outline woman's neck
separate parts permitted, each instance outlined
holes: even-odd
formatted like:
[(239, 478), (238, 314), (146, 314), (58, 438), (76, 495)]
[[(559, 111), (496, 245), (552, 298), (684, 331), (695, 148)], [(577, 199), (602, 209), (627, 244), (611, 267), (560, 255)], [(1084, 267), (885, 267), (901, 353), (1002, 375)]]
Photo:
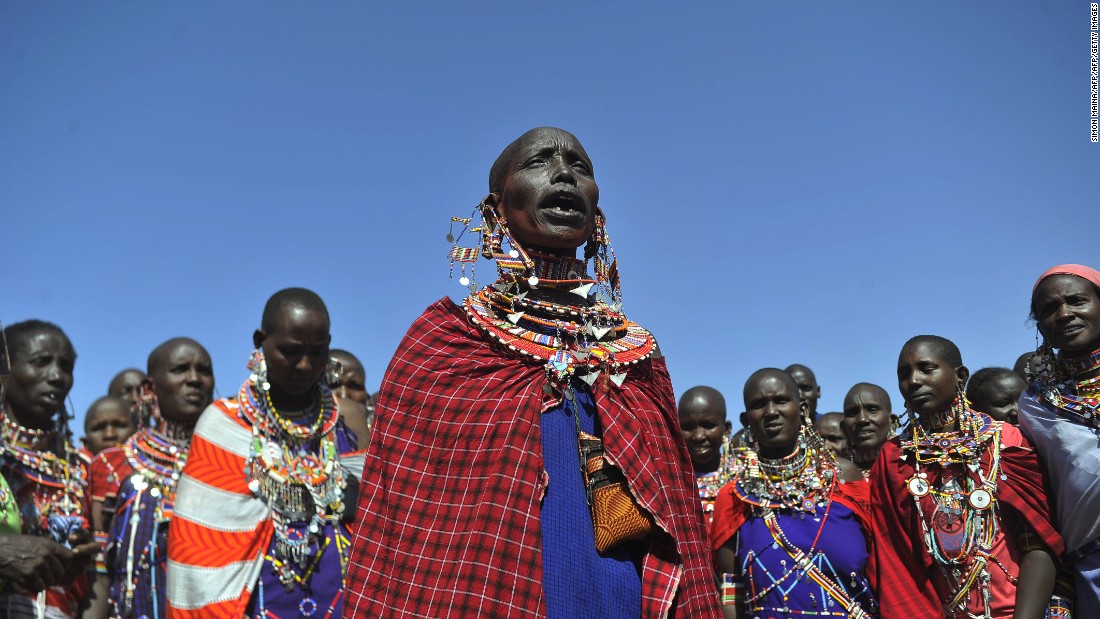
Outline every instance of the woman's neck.
[(778, 463), (784, 460), (792, 460), (799, 454), (799, 444), (796, 442), (791, 444), (774, 449), (765, 449), (762, 446), (758, 452), (759, 457), (763, 460), (769, 460)]
[(1100, 374), (1100, 348), (1094, 344), (1092, 352), (1083, 354), (1073, 355), (1063, 353), (1061, 356), (1062, 363), (1070, 372), (1073, 377), (1078, 380), (1096, 377)]
[(7, 442), (14, 446), (26, 449), (41, 450), (51, 445), (56, 433), (53, 427), (41, 428), (31, 427), (22, 423), (10, 408), (8, 414), (4, 416), (3, 421)]
[(158, 435), (167, 440), (178, 445), (184, 445), (189, 443), (193, 434), (196, 423), (196, 420), (178, 420), (163, 418), (154, 430)]
[(307, 412), (317, 401), (317, 394), (315, 390), (311, 389), (300, 395), (289, 394), (279, 389), (276, 385), (272, 385), (268, 394), (271, 403), (279, 414), (283, 416), (299, 416)]

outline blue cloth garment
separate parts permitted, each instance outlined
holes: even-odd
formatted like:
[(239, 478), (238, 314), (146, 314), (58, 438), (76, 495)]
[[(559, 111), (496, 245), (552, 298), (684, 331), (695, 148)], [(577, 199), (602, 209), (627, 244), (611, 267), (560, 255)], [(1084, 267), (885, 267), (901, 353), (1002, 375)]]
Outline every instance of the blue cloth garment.
[(575, 414), (579, 414), (582, 430), (590, 434), (599, 435), (595, 427), (595, 407), (591, 394), (574, 381), (575, 400), (565, 398), (559, 406), (542, 414), (541, 433), (544, 465), (549, 481), (540, 514), (542, 546), (543, 582), (548, 618), (599, 617), (638, 618), (641, 614), (640, 543), (625, 543), (601, 555), (595, 549), (595, 538), (580, 461)]

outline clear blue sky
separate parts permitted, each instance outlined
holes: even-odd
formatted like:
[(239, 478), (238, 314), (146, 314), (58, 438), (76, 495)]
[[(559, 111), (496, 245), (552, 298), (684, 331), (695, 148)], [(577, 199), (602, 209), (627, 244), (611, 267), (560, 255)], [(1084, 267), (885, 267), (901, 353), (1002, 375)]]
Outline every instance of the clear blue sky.
[(193, 336), (211, 351), (222, 396), (238, 389), (265, 299), (279, 288), (304, 285), (322, 294), (332, 311), (334, 344), (362, 357), (373, 391), (408, 324), (434, 299), (464, 292), (448, 275), (446, 227), (450, 215), (466, 215), (487, 191), (487, 170), (502, 147), (529, 127), (553, 124), (575, 132), (592, 156), (621, 269), (628, 316), (653, 330), (667, 355), (677, 393), (704, 383), (726, 392), (733, 415), (740, 411), (742, 382), (756, 368), (801, 362), (815, 369), (823, 389), (820, 411), (837, 410), (849, 385), (864, 380), (885, 385), (900, 408), (894, 369), (901, 344), (915, 333), (935, 333), (957, 341), (970, 368), (1010, 364), (1035, 341), (1026, 317), (1031, 284), (1042, 270), (1060, 261), (1100, 265), (1100, 145), (1089, 142), (1088, 2), (659, 2), (529, 3), (503, 2), (6, 2), (0, 5), (0, 202), (4, 280), (0, 317), (6, 324), (37, 316), (65, 328), (79, 352), (72, 400), (79, 418), (117, 370), (143, 365), (151, 348), (174, 335)]

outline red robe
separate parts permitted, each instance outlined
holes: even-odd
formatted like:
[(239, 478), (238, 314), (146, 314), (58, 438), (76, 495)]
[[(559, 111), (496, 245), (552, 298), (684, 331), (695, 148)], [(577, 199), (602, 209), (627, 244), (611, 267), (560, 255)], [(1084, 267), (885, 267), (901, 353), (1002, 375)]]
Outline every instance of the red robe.
[[(542, 617), (546, 615), (540, 552), (540, 502), (548, 484), (541, 462), (540, 414), (557, 403), (543, 391), (545, 363), (521, 357), (486, 338), (454, 303), (446, 298), (430, 306), (408, 330), (384, 378), (360, 493), (358, 519), (348, 576), (347, 616), (402, 618), (491, 616), (496, 617)], [(720, 616), (691, 462), (680, 434), (672, 387), (663, 359), (652, 359), (630, 367), (628, 379), (619, 388), (603, 377), (592, 387), (607, 457), (624, 471), (633, 495), (662, 528), (645, 542), (642, 563), (642, 617), (706, 618)]]
[[(875, 540), (868, 568), (868, 576), (878, 596), (883, 617), (904, 617), (908, 619), (940, 619), (944, 616), (943, 603), (933, 584), (933, 561), (922, 539), (922, 529), (912, 495), (907, 491), (907, 482), (915, 473), (912, 456), (902, 462), (899, 439), (895, 437), (885, 444), (871, 471), (871, 503)], [(1014, 426), (1005, 423), (1002, 428), (1001, 472), (1008, 480), (997, 479), (996, 498), (1000, 505), (1001, 527), (1006, 534), (1015, 535), (1014, 522), (1024, 522), (1042, 541), (1056, 558), (1065, 550), (1063, 542), (1051, 523), (1051, 516), (1042, 468), (1035, 451)], [(988, 471), (991, 457), (988, 448), (982, 455), (982, 469)], [(926, 467), (931, 483), (938, 467)], [(989, 569), (1000, 569), (991, 564)]]

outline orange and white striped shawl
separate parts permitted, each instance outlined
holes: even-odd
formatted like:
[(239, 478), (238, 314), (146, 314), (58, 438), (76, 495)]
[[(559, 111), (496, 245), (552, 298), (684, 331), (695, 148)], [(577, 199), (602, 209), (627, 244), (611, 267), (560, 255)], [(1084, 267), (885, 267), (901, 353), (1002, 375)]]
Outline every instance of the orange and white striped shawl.
[[(270, 508), (249, 490), (244, 470), (252, 439), (251, 427), (237, 415), (238, 404), (229, 400), (219, 400), (205, 410), (196, 427), (187, 461), (178, 485), (173, 521), (169, 531), (167, 576), (168, 619), (238, 619), (242, 617), (260, 575), (264, 554), (270, 545), (274, 530)], [(364, 451), (341, 456), (341, 465), (357, 478), (361, 477)]]

